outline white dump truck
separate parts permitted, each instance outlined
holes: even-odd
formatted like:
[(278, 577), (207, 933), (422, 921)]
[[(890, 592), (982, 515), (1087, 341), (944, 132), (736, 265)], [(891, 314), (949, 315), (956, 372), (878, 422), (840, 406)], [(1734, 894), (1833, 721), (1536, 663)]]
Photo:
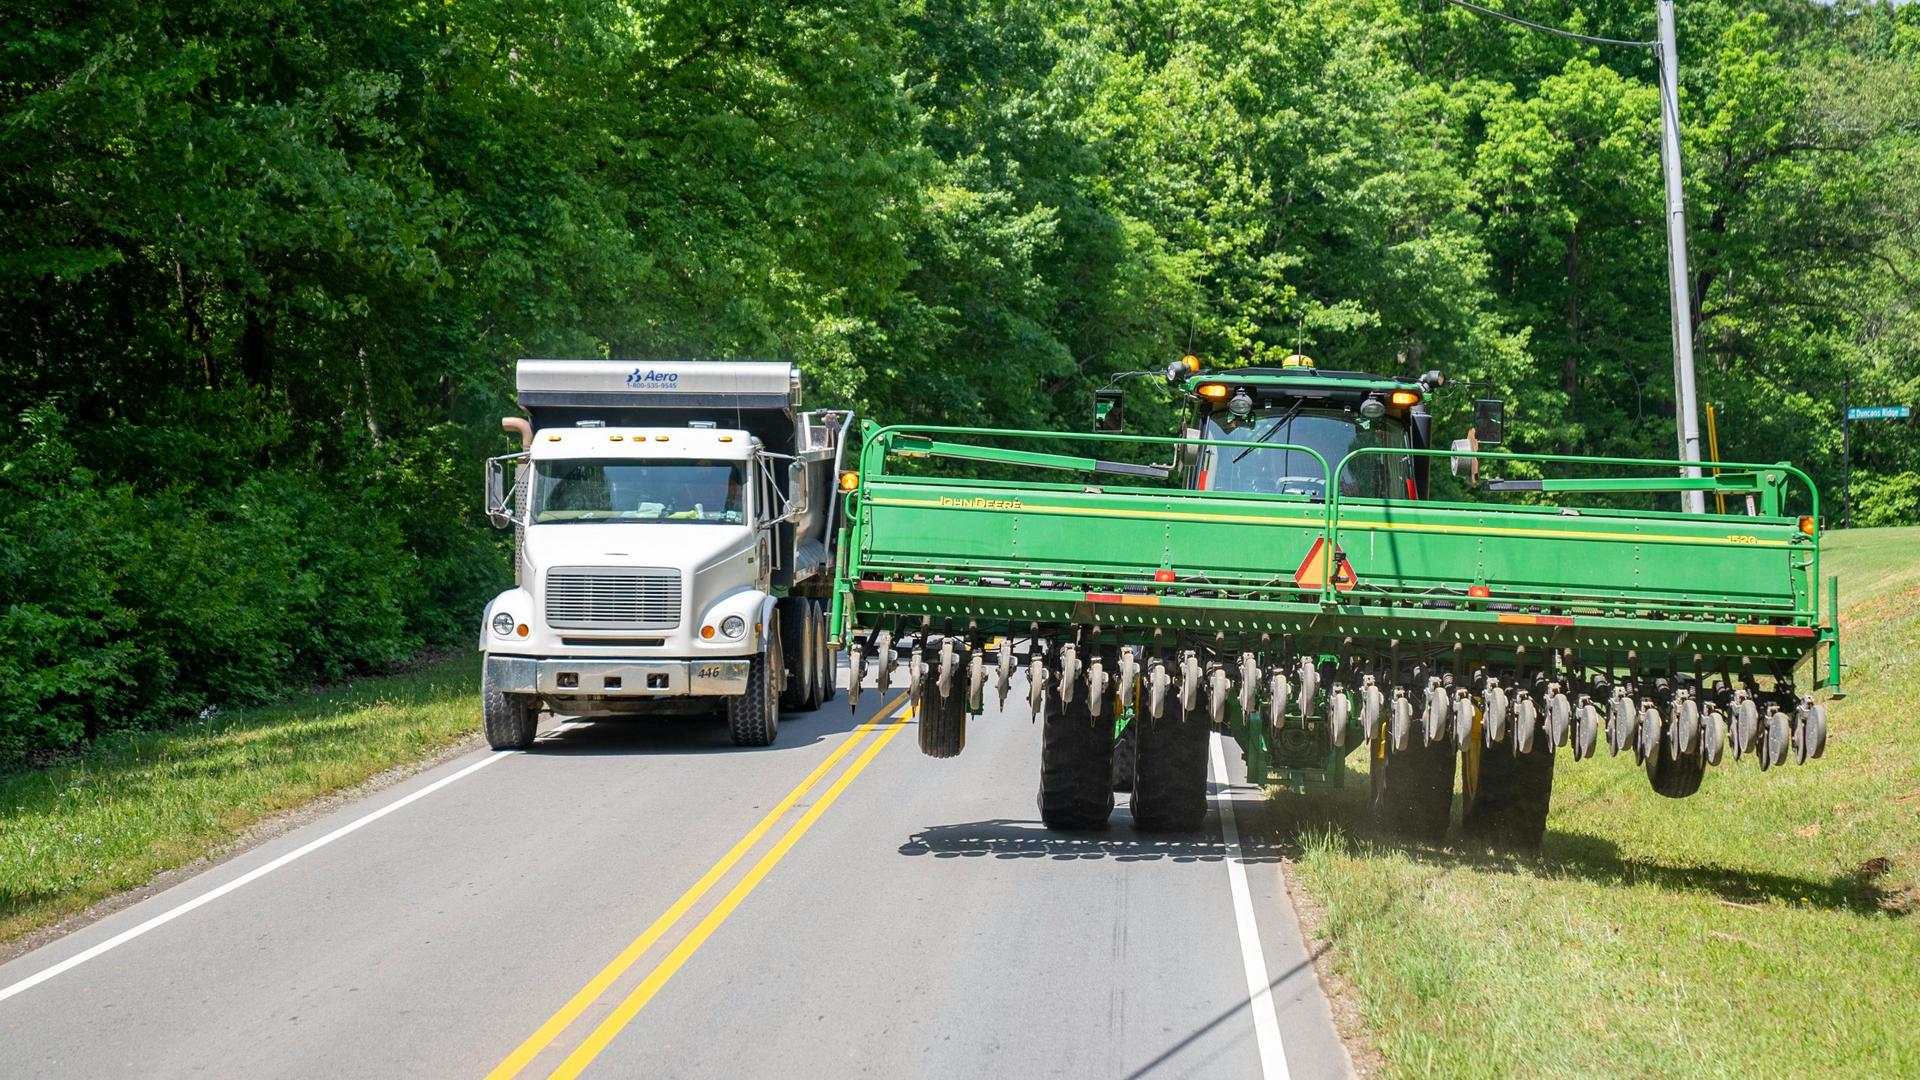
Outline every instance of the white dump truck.
[(588, 718), (723, 713), (735, 744), (764, 747), (776, 739), (780, 709), (812, 710), (834, 695), (835, 660), (828, 643), (825, 608), (833, 572), (837, 477), (851, 413), (802, 410), (801, 374), (791, 364), (767, 362), (645, 362), (526, 359), (517, 368), (518, 403), (526, 414), (501, 421), (523, 449), (487, 461), (485, 506), (495, 526), (514, 528), (515, 586), (489, 603), (481, 625), (483, 729), (492, 748), (520, 749), (532, 743), (541, 711)]

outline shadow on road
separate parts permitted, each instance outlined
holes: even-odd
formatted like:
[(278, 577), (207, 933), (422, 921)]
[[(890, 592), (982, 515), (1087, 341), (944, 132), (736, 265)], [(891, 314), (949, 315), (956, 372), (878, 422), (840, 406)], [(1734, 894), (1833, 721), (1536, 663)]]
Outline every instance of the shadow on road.
[[(1107, 859), (1130, 861), (1219, 862), (1226, 858), (1226, 849), (1215, 825), (1198, 835), (1135, 832), (1125, 811), (1116, 809), (1113, 830), (1105, 832), (1068, 832), (1049, 830), (1040, 821), (999, 819), (931, 827), (911, 835), (898, 849), (901, 855), (947, 858), (1048, 859), (1057, 861)], [(1285, 851), (1258, 837), (1242, 837), (1242, 853), (1246, 862), (1278, 862)]]
[(809, 747), (833, 736), (844, 735), (870, 718), (870, 709), (854, 715), (841, 703), (831, 703), (812, 713), (782, 713), (777, 741), (769, 747), (738, 747), (731, 741), (725, 721), (717, 716), (645, 716), (570, 720), (562, 727), (547, 726), (526, 753), (535, 756), (578, 757), (641, 755), (677, 756), (740, 753), (776, 753)]

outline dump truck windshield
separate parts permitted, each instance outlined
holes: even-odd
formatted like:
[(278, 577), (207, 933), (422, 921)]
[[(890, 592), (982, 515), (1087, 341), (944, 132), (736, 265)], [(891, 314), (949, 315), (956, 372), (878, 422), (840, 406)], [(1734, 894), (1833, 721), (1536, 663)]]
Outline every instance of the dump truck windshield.
[[(1404, 422), (1391, 416), (1368, 421), (1349, 408), (1321, 405), (1297, 408), (1286, 405), (1258, 410), (1243, 420), (1222, 409), (1209, 414), (1203, 438), (1246, 443), (1248, 448), (1208, 447), (1199, 487), (1210, 490), (1299, 495), (1323, 499), (1327, 480), (1320, 463), (1307, 453), (1281, 448), (1282, 444), (1310, 447), (1323, 456), (1330, 471), (1351, 451), (1365, 447), (1407, 447), (1407, 430)], [(1408, 494), (1409, 459), (1395, 455), (1375, 455), (1354, 460), (1341, 476), (1342, 496), (1385, 498)]]
[(659, 521), (738, 524), (744, 521), (745, 466), (742, 462), (572, 459), (539, 461), (535, 466), (532, 519), (536, 524), (587, 521)]

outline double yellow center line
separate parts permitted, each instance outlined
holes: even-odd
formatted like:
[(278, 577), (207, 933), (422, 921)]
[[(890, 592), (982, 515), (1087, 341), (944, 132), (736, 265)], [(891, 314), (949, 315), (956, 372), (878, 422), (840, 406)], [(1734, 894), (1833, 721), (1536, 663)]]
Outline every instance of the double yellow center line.
[[(518, 1075), (652, 948), (845, 757), (865, 742), (861, 754), (748, 871), (720, 901), (622, 1001), (550, 1075), (557, 1078), (577, 1077), (672, 977), (759, 884), (893, 738), (908, 726), (913, 710), (895, 715), (906, 693), (888, 702), (812, 771), (670, 906), (565, 1004), (488, 1074), (488, 1080), (505, 1080)], [(867, 737), (888, 719), (896, 720), (870, 742)]]

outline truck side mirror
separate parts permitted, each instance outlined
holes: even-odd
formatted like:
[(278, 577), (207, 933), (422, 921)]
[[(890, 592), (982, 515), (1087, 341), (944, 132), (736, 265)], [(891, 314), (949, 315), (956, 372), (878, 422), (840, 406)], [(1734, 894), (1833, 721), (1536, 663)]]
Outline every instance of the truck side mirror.
[(811, 493), (808, 482), (808, 471), (805, 464), (799, 461), (793, 461), (788, 464), (787, 498), (782, 517), (796, 517), (806, 514), (809, 508)]
[(1124, 428), (1123, 391), (1117, 388), (1105, 388), (1094, 391), (1093, 408), (1093, 432), (1122, 432)]
[(1504, 402), (1499, 399), (1475, 399), (1474, 404), (1474, 439), (1480, 447), (1497, 447), (1503, 442), (1504, 426)]
[[(486, 463), (485, 486), (485, 509), (490, 522), (497, 528), (505, 528), (521, 523), (518, 518), (516, 505), (520, 477), (528, 456), (525, 452), (488, 459)], [(506, 470), (510, 463), (515, 470), (516, 482), (510, 486), (506, 479)]]

